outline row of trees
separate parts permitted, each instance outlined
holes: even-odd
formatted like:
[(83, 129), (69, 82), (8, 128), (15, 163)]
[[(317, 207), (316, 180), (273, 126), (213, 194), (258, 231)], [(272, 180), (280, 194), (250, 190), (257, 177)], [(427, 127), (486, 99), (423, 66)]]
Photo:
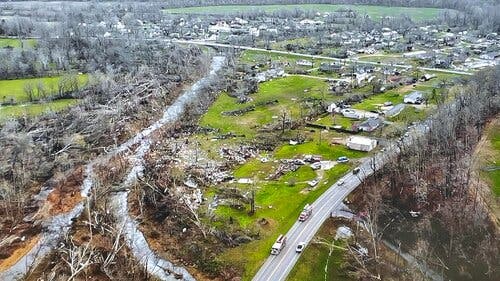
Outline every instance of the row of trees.
[[(348, 4), (375, 5), (405, 7), (426, 7), (450, 9), (442, 13), (441, 17), (435, 19), (439, 23), (443, 23), (455, 26), (468, 26), (474, 29), (479, 29), (485, 32), (496, 32), (500, 31), (500, 4), (496, 1), (478, 0), (474, 1), (460, 0), (456, 1), (452, 0), (414, 0), (410, 1), (394, 0), (340, 0), (336, 1), (326, 0), (277, 0), (273, 1), (257, 0), (241, 0), (237, 1), (217, 0), (207, 0), (203, 1), (197, 0), (190, 0), (186, 1), (168, 1), (164, 2), (165, 8), (216, 5), (258, 5), (281, 4)], [(298, 10), (288, 10), (284, 11), (273, 12), (273, 16), (285, 15), (292, 16), (303, 15), (308, 11)], [(241, 13), (240, 16), (247, 16), (256, 17), (257, 14), (263, 14), (256, 6), (256, 10), (248, 13)], [(458, 12), (451, 10), (458, 10)]]
[[(377, 249), (382, 239), (386, 239), (395, 245), (400, 244), (403, 251), (410, 253), (451, 280), (494, 280), (498, 274), (497, 258), (500, 252), (498, 241), (498, 232), (489, 214), (489, 208), (479, 194), (481, 193), (473, 165), (474, 155), (473, 151), (480, 138), (485, 123), (500, 112), (500, 66), (482, 72), (472, 77), (466, 85), (448, 93), (454, 98), (452, 102), (439, 105), (437, 113), (432, 116), (428, 132), (425, 136), (415, 137), (410, 145), (398, 144), (402, 152), (363, 184), (361, 188), (364, 208), (368, 211), (368, 217), (374, 222), (370, 225), (376, 228), (372, 248)], [(418, 219), (412, 217), (409, 212), (416, 212)], [(376, 273), (379, 269), (378, 265), (372, 268)]]

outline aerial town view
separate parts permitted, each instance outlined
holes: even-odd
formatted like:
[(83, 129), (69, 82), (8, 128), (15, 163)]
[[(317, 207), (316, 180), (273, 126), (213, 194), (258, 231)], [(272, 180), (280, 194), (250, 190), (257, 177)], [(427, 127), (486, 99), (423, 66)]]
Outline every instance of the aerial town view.
[(450, 281), (500, 281), (500, 1), (494, 0), (241, 0), (21, 1), (0, 1), (0, 281), (129, 281), (353, 281), (357, 280)]

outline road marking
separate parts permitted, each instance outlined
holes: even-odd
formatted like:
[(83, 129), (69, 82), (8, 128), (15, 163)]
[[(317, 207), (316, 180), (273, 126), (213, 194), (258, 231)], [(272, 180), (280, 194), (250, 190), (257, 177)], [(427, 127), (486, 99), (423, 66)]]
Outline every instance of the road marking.
[[(333, 208), (334, 206), (344, 199), (345, 193), (340, 190), (335, 189), (330, 193), (339, 193), (335, 191), (341, 191), (337, 196), (340, 195), (340, 198), (336, 199), (333, 204), (325, 204), (317, 211), (318, 215), (315, 219), (310, 219), (300, 232), (292, 241), (294, 246), (299, 240), (301, 236), (305, 230), (311, 230), (307, 227), (309, 224), (313, 224), (311, 228), (315, 228), (319, 223), (319, 228), (324, 220), (320, 214), (324, 208), (331, 207)], [(293, 251), (293, 246), (287, 249), (281, 256), (280, 260), (273, 270), (267, 279), (267, 280), (271, 280), (275, 281), (276, 279), (272, 279), (273, 276), (279, 268), (285, 259), (289, 254), (292, 249)], [(295, 233), (290, 233), (289, 236), (295, 236)], [(288, 263), (290, 264), (285, 268), (288, 269), (292, 263)], [(329, 195), (326, 191), (323, 195)], [(329, 212), (328, 212), (326, 217), (326, 219), (329, 215)], [(306, 238), (311, 235), (307, 234)], [(324, 196), (325, 199), (329, 196)], [(324, 199), (321, 197), (320, 201)], [(296, 225), (300, 224), (296, 222)], [(306, 241), (310, 239), (305, 239)], [(281, 273), (280, 278), (281, 278), (282, 274)], [(292, 260), (294, 259), (292, 256)]]
[[(296, 263), (288, 263), (288, 264), (278, 277), (278, 279), (272, 279), (278, 281), (282, 280), (282, 277), (286, 276), (289, 270), (291, 265)], [(307, 241), (308, 241), (312, 240), (311, 233), (313, 237), (315, 233), (316, 232), (311, 232), (313, 231), (309, 232), (304, 240)], [(332, 207), (333, 207), (338, 204), (344, 199), (342, 197), (337, 199), (332, 205)], [(318, 229), (319, 228), (320, 228), (322, 224), (321, 220), (319, 223)], [(297, 254), (296, 256), (292, 258), (292, 260), (299, 257)], [(315, 228), (318, 224), (317, 222), (315, 225)]]

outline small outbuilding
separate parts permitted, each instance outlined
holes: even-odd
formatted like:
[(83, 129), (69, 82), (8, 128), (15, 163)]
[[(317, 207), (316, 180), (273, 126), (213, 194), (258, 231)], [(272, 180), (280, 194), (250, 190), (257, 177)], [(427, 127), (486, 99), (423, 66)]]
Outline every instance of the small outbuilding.
[(374, 149), (377, 145), (377, 140), (365, 137), (359, 136), (353, 136), (349, 137), (346, 144), (349, 149), (368, 152)]

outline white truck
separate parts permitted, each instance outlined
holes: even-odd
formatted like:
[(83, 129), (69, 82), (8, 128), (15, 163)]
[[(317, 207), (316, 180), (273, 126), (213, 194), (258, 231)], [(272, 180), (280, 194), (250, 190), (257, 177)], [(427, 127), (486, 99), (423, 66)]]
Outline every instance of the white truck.
[(273, 245), (271, 250), (271, 254), (274, 255), (278, 255), (285, 246), (286, 244), (286, 236), (280, 234), (278, 238), (274, 244)]
[(304, 222), (305, 221), (311, 216), (313, 208), (312, 205), (308, 204), (307, 203), (300, 214), (299, 219), (300, 222)]

